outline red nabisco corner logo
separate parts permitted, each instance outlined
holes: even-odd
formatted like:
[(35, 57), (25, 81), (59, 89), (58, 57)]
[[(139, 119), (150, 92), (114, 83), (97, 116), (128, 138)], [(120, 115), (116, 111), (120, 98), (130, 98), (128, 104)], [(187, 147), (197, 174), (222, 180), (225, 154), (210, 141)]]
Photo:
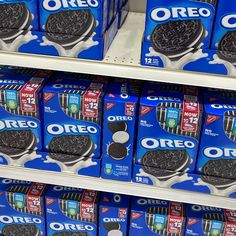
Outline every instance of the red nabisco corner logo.
[(137, 213), (132, 213), (132, 220), (134, 220), (141, 217), (143, 214)]
[(106, 105), (106, 109), (109, 110), (115, 106), (115, 103), (107, 103)]
[(206, 124), (208, 125), (214, 122), (219, 119), (220, 119), (220, 116), (210, 115), (208, 115), (207, 118)]
[(189, 218), (188, 221), (188, 226), (191, 226), (197, 223), (199, 221), (196, 219)]
[(105, 213), (109, 211), (109, 208), (102, 208), (102, 213)]
[(210, 102), (214, 102), (218, 100), (217, 98), (212, 97), (208, 100), (210, 100)]
[(108, 97), (112, 98), (116, 98), (117, 97), (113, 94), (109, 93), (108, 96)]
[(104, 196), (103, 198), (103, 202), (109, 202), (109, 199), (108, 198)]
[(142, 106), (141, 109), (141, 116), (142, 116), (146, 114), (152, 110), (153, 108), (152, 107)]
[(4, 193), (5, 192), (0, 192), (0, 196), (2, 196)]
[(50, 198), (47, 198), (46, 200), (46, 204), (49, 205), (53, 203), (54, 201), (55, 203), (55, 200)]
[(55, 96), (55, 94), (53, 93), (49, 93), (45, 92), (44, 95), (44, 102), (46, 103), (47, 102)]

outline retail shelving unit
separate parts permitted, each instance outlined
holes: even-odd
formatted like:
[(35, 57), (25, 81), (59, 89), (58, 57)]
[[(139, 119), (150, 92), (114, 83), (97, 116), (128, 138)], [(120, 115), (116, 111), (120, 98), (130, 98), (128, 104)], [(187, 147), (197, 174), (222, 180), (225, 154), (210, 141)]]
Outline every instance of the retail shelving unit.
[[(26, 54), (12, 53), (0, 51), (0, 64), (55, 70), (111, 76), (123, 77), (133, 79), (137, 79), (185, 84), (199, 86), (236, 90), (236, 78), (196, 73), (169, 70), (144, 67), (140, 66), (141, 42), (143, 32), (145, 13), (137, 13), (144, 10), (144, 0), (131, 0), (131, 11), (128, 16), (126, 23), (118, 33), (103, 62), (73, 59)], [(205, 194), (196, 193), (180, 190), (175, 190), (167, 188), (161, 188), (138, 184), (112, 181), (66, 173), (59, 173), (27, 169), (19, 167), (0, 166), (0, 177), (13, 178), (22, 180), (35, 181), (51, 184), (56, 184), (74, 187), (88, 188), (96, 190), (121, 193), (170, 200), (207, 205), (212, 206), (232, 209), (236, 209), (236, 199)]]

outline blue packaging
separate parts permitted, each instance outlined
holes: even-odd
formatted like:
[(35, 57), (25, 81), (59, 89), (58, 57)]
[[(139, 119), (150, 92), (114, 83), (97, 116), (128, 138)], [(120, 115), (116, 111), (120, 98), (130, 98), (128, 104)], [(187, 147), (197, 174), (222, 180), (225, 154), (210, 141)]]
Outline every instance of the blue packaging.
[[(108, 8), (108, 0), (92, 0), (94, 1), (89, 0), (72, 2), (68, 1), (48, 0), (39, 0), (39, 5), (40, 25), (40, 29), (41, 31), (45, 31), (45, 25), (49, 17), (51, 17), (61, 12), (80, 10), (87, 10), (91, 13), (93, 18), (91, 24), (96, 24), (93, 34), (97, 37), (101, 37), (105, 31), (107, 26)], [(63, 33), (67, 34), (67, 31), (65, 27), (65, 31), (64, 32), (62, 28), (60, 31), (62, 32), (53, 32), (56, 33)], [(113, 6), (112, 8), (112, 14), (113, 12)], [(65, 25), (66, 26), (66, 22)]]
[(142, 235), (149, 236), (154, 236), (158, 235), (158, 236), (170, 234), (174, 234), (180, 236), (184, 235), (185, 227), (185, 208), (182, 203), (170, 202), (163, 200), (142, 198), (138, 197), (133, 197), (132, 201), (131, 212), (130, 227), (129, 236), (135, 236), (140, 235), (140, 232), (142, 232)]
[(47, 192), (46, 197), (46, 206), (47, 228), (47, 236), (53, 236), (59, 233), (64, 233), (68, 232), (76, 234), (77, 233), (88, 233), (85, 235), (93, 236), (97, 236), (98, 230), (98, 205), (99, 193), (95, 191), (91, 190), (85, 190), (67, 187), (57, 186), (50, 186)]
[(46, 223), (44, 207), (44, 193), (46, 189), (46, 185), (44, 184), (34, 183), (16, 180), (6, 179), (0, 179), (0, 235), (10, 235), (10, 231), (11, 232), (16, 235), (26, 235), (26, 234), (47, 236), (46, 235), (45, 227)]
[[(213, 3), (212, 4), (205, 1), (201, 1), (196, 0), (192, 1), (188, 0), (158, 0), (154, 1), (152, 0), (148, 0), (146, 10), (146, 22), (145, 27), (144, 40), (150, 42), (150, 37), (157, 25), (161, 25), (171, 21), (181, 21), (200, 20), (203, 27), (199, 36), (202, 41), (201, 48), (209, 48), (210, 44), (211, 36), (215, 13), (215, 7), (216, 1), (209, 1)], [(193, 40), (192, 44), (183, 45), (187, 48), (192, 48), (196, 40), (200, 38)], [(173, 37), (175, 37), (170, 35), (169, 43), (172, 39), (176, 41)], [(166, 38), (168, 34), (170, 30), (166, 31)], [(183, 26), (182, 29), (183, 31), (185, 26)], [(172, 27), (177, 27), (176, 25)], [(166, 50), (163, 48), (164, 52)]]
[[(198, 158), (197, 167), (197, 171), (203, 173), (207, 175), (212, 175), (216, 177), (228, 178), (232, 179), (236, 179), (234, 164), (236, 160), (236, 123), (235, 119), (236, 111), (236, 102), (235, 98), (229, 98), (220, 96), (220, 92), (215, 95), (211, 93), (207, 93), (209, 94), (204, 96), (204, 104), (205, 108), (204, 121), (202, 131), (201, 140)], [(215, 168), (211, 167), (209, 170), (209, 165), (215, 165)]]
[(235, 234), (236, 224), (236, 219), (235, 214), (236, 212), (232, 210), (225, 210), (223, 209), (206, 206), (194, 205), (187, 205), (187, 218), (186, 231), (185, 235), (194, 235), (198, 236), (213, 235), (217, 236), (222, 235), (222, 236), (233, 235)]
[[(2, 73), (0, 81), (0, 91), (1, 95), (0, 102), (1, 131), (1, 137), (2, 137), (0, 146), (19, 149), (18, 152), (9, 153), (9, 150), (2, 150), (1, 152), (6, 154), (7, 157), (11, 159), (18, 159), (19, 156), (35, 150), (41, 150), (43, 141), (41, 128), (42, 124), (42, 88), (48, 77), (37, 77), (22, 74), (6, 74)], [(23, 139), (25, 143), (21, 143)], [(21, 147), (23, 151), (20, 151)], [(8, 136), (9, 140), (6, 139)]]
[[(22, 7), (22, 11), (23, 11), (25, 15), (24, 21), (22, 21), (23, 20), (19, 17), (24, 17), (19, 14), (16, 15), (17, 20), (21, 21), (17, 24), (20, 27), (15, 29), (32, 30), (38, 30), (39, 28), (38, 8), (38, 1), (36, 0), (1, 0), (1, 1), (0, 5), (4, 5), (8, 4), (12, 6), (14, 6), (14, 4), (23, 4)], [(8, 18), (10, 16), (7, 14), (14, 14), (14, 11), (9, 10), (9, 11), (4, 12), (4, 8), (0, 8), (2, 9), (1, 15), (2, 19)], [(6, 42), (7, 40), (12, 39), (18, 36), (19, 36), (19, 32), (17, 30), (15, 37), (4, 39), (5, 38), (1, 37), (2, 40)], [(0, 28), (3, 28), (7, 26), (3, 24), (5, 23), (3, 22), (1, 22), (1, 24)], [(22, 33), (21, 31), (20, 35)]]
[[(170, 171), (181, 172), (193, 172), (195, 168), (195, 164), (198, 151), (199, 139), (201, 126), (202, 110), (201, 100), (196, 89), (192, 89), (191, 87), (185, 87), (177, 86), (171, 90), (168, 86), (161, 84), (153, 85), (147, 84), (144, 88), (140, 103), (137, 146), (136, 164), (143, 165), (143, 168), (146, 169), (146, 174), (155, 175), (155, 171), (151, 170), (157, 168)], [(171, 173), (168, 176), (168, 172), (164, 171), (163, 177), (169, 178), (173, 177)], [(175, 165), (172, 161), (176, 158)]]
[(103, 137), (102, 164), (102, 169), (101, 174), (103, 178), (118, 180), (123, 181), (130, 181), (132, 177), (132, 166), (134, 151), (135, 141), (136, 120), (137, 116), (136, 116), (138, 105), (138, 94), (135, 89), (133, 92), (132, 84), (126, 83), (113, 82), (109, 87), (106, 95), (104, 101)]
[(128, 231), (129, 216), (130, 198), (129, 196), (112, 193), (102, 193), (101, 196), (100, 204), (99, 209), (99, 235), (106, 236), (118, 235), (123, 236), (127, 235)]
[[(236, 16), (235, 18), (236, 10), (236, 6), (235, 1), (230, 1), (226, 3), (224, 0), (218, 0), (218, 4), (216, 14), (214, 29), (211, 46), (212, 49), (217, 49), (222, 40), (225, 36), (231, 32), (236, 30), (236, 26), (235, 22)], [(234, 38), (231, 38), (231, 42), (233, 43)], [(230, 51), (230, 47), (228, 50)]]
[[(65, 161), (56, 158), (55, 160), (69, 165), (74, 164), (82, 159), (93, 158), (100, 158), (101, 134), (102, 116), (103, 98), (106, 85), (101, 83), (92, 82), (88, 80), (71, 79), (62, 77), (53, 79), (44, 89), (44, 138), (45, 136), (44, 148), (50, 152), (55, 153), (57, 152), (74, 156), (74, 161)], [(58, 143), (60, 139), (62, 144), (68, 141), (68, 147), (61, 148), (58, 146), (55, 150), (53, 142)], [(74, 144), (76, 148), (70, 147)]]

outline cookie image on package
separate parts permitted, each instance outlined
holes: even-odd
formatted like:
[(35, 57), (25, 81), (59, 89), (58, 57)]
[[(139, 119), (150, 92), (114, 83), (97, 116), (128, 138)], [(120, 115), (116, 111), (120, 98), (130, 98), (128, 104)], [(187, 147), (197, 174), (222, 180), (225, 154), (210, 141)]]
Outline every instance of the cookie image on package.
[(29, 28), (32, 22), (32, 18), (31, 14), (25, 4), (26, 3), (14, 3), (8, 4), (10, 3), (6, 4), (0, 4), (0, 39), (5, 40), (3, 41), (8, 42), (12, 41), (20, 35), (25, 34)]
[(225, 34), (219, 43), (218, 48), (218, 54), (219, 58), (220, 58), (224, 60), (228, 61), (231, 63), (236, 66), (236, 46), (234, 42), (236, 42), (236, 31), (230, 31)]
[(190, 158), (186, 150), (158, 150), (154, 151), (149, 151), (145, 153), (141, 160), (142, 169), (148, 174), (150, 174), (158, 178), (159, 179), (167, 179), (180, 174), (182, 174), (178, 172), (182, 172), (187, 171), (189, 163), (190, 163)]
[[(213, 185), (219, 188), (225, 188), (231, 185), (236, 182), (236, 171), (235, 173), (236, 167), (236, 160), (234, 159), (221, 159), (217, 160), (211, 160), (206, 163), (202, 168), (202, 173), (203, 175), (201, 177), (203, 181)], [(219, 178), (214, 178), (214, 177), (218, 177)]]
[[(204, 234), (208, 236), (214, 235), (215, 236), (222, 236), (224, 231), (225, 222), (225, 218), (223, 214), (215, 213), (208, 213), (203, 215), (202, 224)], [(223, 227), (220, 231), (220, 229), (212, 229), (212, 225), (213, 221), (219, 221), (223, 222)]]
[(2, 230), (2, 236), (41, 236), (41, 232), (40, 231), (36, 226), (37, 225), (31, 224), (12, 224), (8, 225), (5, 225)]
[(35, 150), (37, 143), (37, 139), (31, 130), (6, 130), (0, 132), (0, 153), (7, 155), (11, 158), (13, 159), (17, 159), (21, 157), (22, 155), (31, 153)]
[[(10, 206), (15, 210), (22, 213), (34, 215), (42, 215), (42, 212), (30, 211), (27, 206), (27, 194), (30, 188), (31, 187), (26, 186), (16, 185), (17, 186), (12, 186), (9, 188), (7, 190), (6, 194), (7, 200)], [(20, 194), (22, 197), (21, 201), (15, 201), (16, 197), (14, 197), (18, 194)]]
[(90, 37), (91, 37), (96, 27), (96, 21), (93, 15), (90, 10), (68, 10), (66, 11), (61, 11), (57, 13), (50, 15), (47, 20), (45, 25), (46, 37), (49, 41), (55, 42), (63, 47), (68, 49), (72, 48), (77, 44), (82, 41), (86, 41)]
[(225, 134), (226, 134), (228, 138), (235, 142), (236, 142), (236, 111), (228, 111), (224, 113), (224, 128)]
[(86, 232), (56, 232), (52, 235), (55, 236), (88, 236), (90, 235)]
[(153, 31), (150, 37), (151, 44), (155, 51), (165, 55), (172, 60), (177, 60), (183, 56), (198, 49), (206, 35), (205, 29), (201, 21), (202, 20), (179, 20), (177, 21), (170, 21), (166, 23), (157, 25)]
[[(95, 223), (96, 221), (97, 215), (96, 208), (93, 209), (95, 210), (94, 217), (92, 218), (85, 218), (81, 217), (80, 212), (80, 203), (82, 198), (82, 194), (76, 193), (64, 193), (66, 194), (62, 194), (59, 199), (59, 205), (62, 212), (65, 216), (74, 220), (78, 220), (79, 221)], [(77, 207), (78, 211), (77, 212), (74, 208), (72, 209), (68, 208), (68, 204), (66, 203), (69, 201), (76, 201), (78, 205)]]
[(105, 228), (107, 232), (107, 236), (123, 236), (123, 234), (121, 230), (121, 225), (117, 222), (105, 222), (104, 224), (104, 228)]
[(128, 128), (128, 126), (126, 122), (122, 121), (118, 122), (109, 122), (108, 124), (108, 128), (113, 134), (120, 131), (126, 132)]
[(49, 156), (53, 159), (68, 165), (74, 164), (91, 156), (95, 148), (95, 146), (90, 136), (86, 135), (63, 135), (61, 136), (52, 138), (50, 142), (48, 147), (49, 151)]
[(119, 143), (111, 143), (113, 144), (109, 145), (108, 149), (108, 153), (113, 159), (117, 160), (121, 160), (125, 158), (128, 154), (128, 150), (127, 149), (123, 144)]
[[(200, 112), (199, 114), (197, 130), (196, 132), (191, 132), (183, 131), (181, 128), (181, 124), (183, 112), (183, 104), (176, 103), (170, 102), (162, 102), (164, 103), (160, 103), (157, 107), (157, 119), (161, 127), (168, 132), (173, 134), (185, 136), (190, 137), (197, 139), (199, 139), (201, 124), (201, 119), (202, 113)], [(167, 117), (168, 109), (170, 108), (175, 108), (179, 110), (179, 115), (177, 118), (177, 122), (173, 120), (175, 123), (171, 124), (167, 122)]]

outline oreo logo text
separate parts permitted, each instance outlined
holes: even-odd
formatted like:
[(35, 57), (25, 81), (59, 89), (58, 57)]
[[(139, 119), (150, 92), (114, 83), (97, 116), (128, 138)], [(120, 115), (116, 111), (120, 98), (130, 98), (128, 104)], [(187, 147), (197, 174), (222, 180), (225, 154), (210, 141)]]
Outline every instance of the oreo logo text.
[(99, 4), (98, 0), (44, 0), (43, 3), (43, 7), (45, 10), (52, 11), (56, 11), (62, 8), (69, 8), (86, 7), (92, 7), (94, 8), (99, 6)]
[(55, 135), (59, 135), (64, 133), (85, 134), (91, 133), (92, 134), (96, 134), (98, 132), (97, 128), (92, 126), (76, 125), (66, 124), (62, 125), (58, 124), (52, 124), (48, 126), (47, 127), (47, 132), (50, 134)]
[(207, 8), (187, 7), (189, 8), (183, 7), (178, 7), (168, 8), (160, 7), (162, 8), (157, 8), (151, 11), (151, 19), (155, 20), (153, 21), (161, 22), (166, 21), (171, 19), (188, 18), (198, 18), (202, 17), (206, 18), (210, 16), (211, 16), (211, 11)]
[(68, 84), (53, 84), (52, 87), (58, 89), (63, 89), (61, 88), (70, 89), (81, 89), (85, 90), (87, 88), (85, 86), (70, 84), (72, 85)]
[[(19, 80), (21, 81), (17, 80), (0, 80), (0, 83), (4, 83), (9, 84), (9, 83), (14, 84), (23, 84), (26, 82)], [(1, 76), (1, 75), (0, 74), (0, 76)]]
[(55, 231), (69, 230), (74, 231), (93, 231), (94, 229), (94, 227), (90, 225), (74, 224), (65, 223), (65, 224), (60, 223), (56, 222), (52, 222), (51, 224), (50, 222), (50, 228)]
[(1, 120), (0, 123), (0, 130), (7, 129), (11, 129), (28, 128), (34, 129), (38, 128), (38, 124), (37, 123), (33, 121), (29, 121), (19, 120), (20, 121), (14, 120)]
[(64, 191), (68, 191), (79, 190), (81, 189), (71, 187), (59, 186), (54, 186), (53, 189), (55, 191), (59, 191), (57, 192)]
[(195, 146), (195, 144), (191, 141), (178, 140), (164, 139), (159, 139), (149, 138), (145, 138), (141, 141), (141, 145), (145, 148), (147, 149), (164, 148), (186, 148), (193, 149)]
[(111, 122), (120, 121), (131, 121), (134, 119), (132, 117), (128, 116), (110, 116), (106, 119), (109, 119), (107, 120)]
[(193, 205), (192, 206), (192, 210), (195, 211), (221, 211), (221, 209), (219, 208), (211, 207), (207, 206)]
[(103, 222), (125, 222), (125, 219), (123, 218), (105, 218), (104, 217)]
[(221, 25), (226, 28), (231, 29), (236, 28), (236, 14), (232, 14), (224, 16), (221, 20)]
[(29, 184), (32, 182), (28, 181), (17, 180), (9, 179), (4, 179), (0, 182), (3, 184), (10, 184), (14, 183), (21, 184)]
[(232, 109), (236, 109), (236, 105), (231, 105), (223, 104), (225, 105), (219, 104), (211, 104), (211, 107), (215, 109), (220, 109), (224, 108), (229, 109), (227, 108)]
[(182, 101), (178, 98), (171, 97), (157, 96), (149, 96), (148, 95), (147, 100), (154, 101), (158, 101), (156, 100), (163, 101)]
[(1, 216), (0, 217), (0, 222), (4, 224), (20, 223), (25, 224), (38, 224), (42, 223), (42, 220), (38, 218), (25, 217), (21, 217), (15, 216), (11, 217), (9, 216), (3, 215)]
[(232, 148), (226, 148), (212, 147), (208, 147), (204, 149), (203, 152), (206, 157), (213, 158), (226, 157), (234, 157), (235, 159), (236, 155), (236, 149)]
[(137, 204), (140, 205), (157, 204), (166, 205), (168, 204), (167, 201), (155, 199), (148, 199), (140, 198), (139, 200), (138, 198)]

